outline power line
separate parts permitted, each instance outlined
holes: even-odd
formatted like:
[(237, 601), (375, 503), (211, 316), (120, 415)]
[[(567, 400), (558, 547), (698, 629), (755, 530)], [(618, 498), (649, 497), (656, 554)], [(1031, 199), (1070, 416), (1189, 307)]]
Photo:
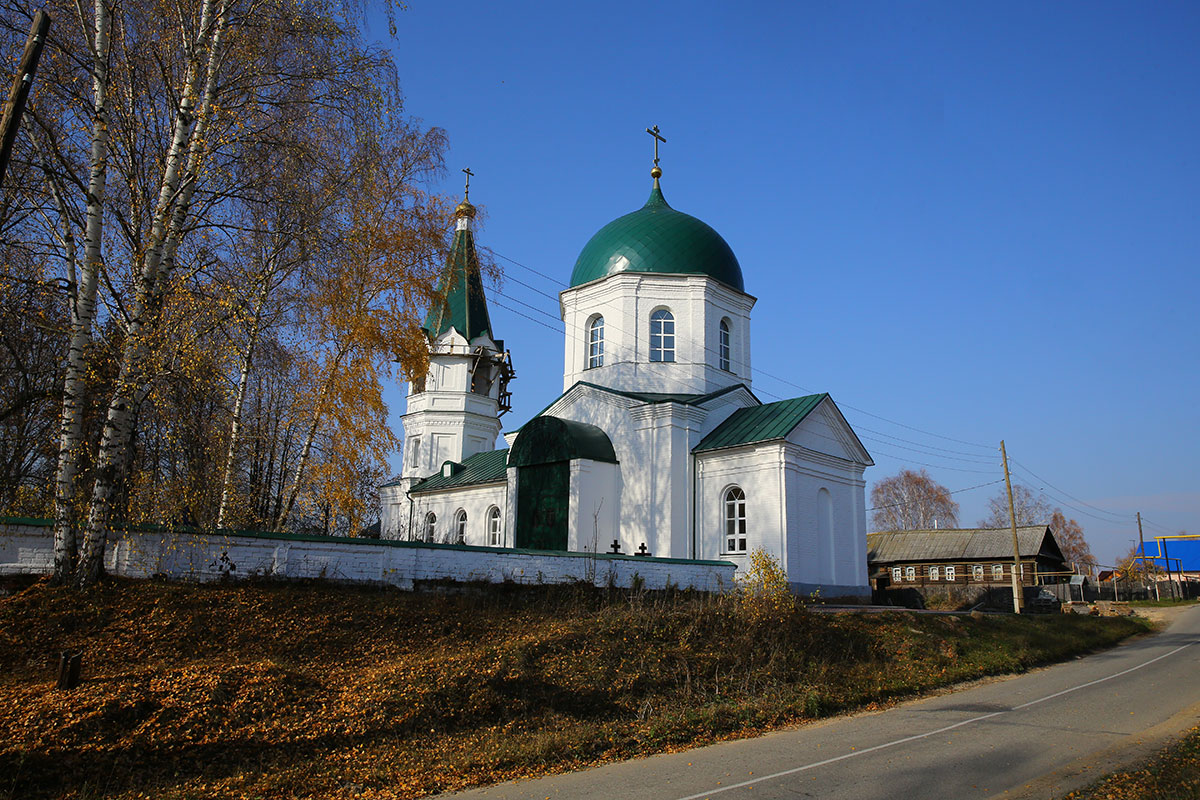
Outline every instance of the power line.
[[(1003, 477), (996, 480), (947, 492), (951, 495), (973, 490), (1003, 482)], [(904, 506), (911, 505), (922, 501), (918, 500), (898, 503), (870, 508), (866, 511), (871, 511), (882, 510)]]
[(1019, 462), (1014, 459), (1009, 460), (1017, 464), (1022, 470), (1028, 473), (1037, 480), (1049, 486), (1064, 495), (1087, 507), (1103, 513), (1110, 514), (1123, 520), (1127, 520), (1127, 515), (1122, 515), (1090, 504), (1072, 495), (1042, 478), (1035, 473), (1023, 463)]
[[(989, 450), (993, 448), (989, 445), (985, 445), (939, 434), (919, 428), (870, 412), (847, 403), (839, 403), (839, 407), (844, 407), (865, 415), (927, 436), (964, 445)], [(564, 283), (544, 273), (488, 247), (480, 247), (495, 256), (511, 263), (559, 286), (567, 287)], [(793, 387), (807, 393), (815, 393), (811, 388), (796, 383), (790, 380), (774, 374), (760, 368), (751, 367), (751, 373), (759, 375)], [(943, 450), (949, 453), (956, 453), (963, 456), (973, 456), (978, 455), (961, 451), (953, 451), (896, 437), (889, 434), (864, 427), (864, 429), (883, 436), (912, 444), (916, 444), (932, 450)], [(557, 298), (514, 277), (514, 282), (526, 287), (548, 299), (557, 301)], [(509, 296), (509, 299), (536, 310), (548, 317), (558, 319), (550, 314)], [(610, 320), (605, 321), (606, 326), (624, 333), (618, 326), (612, 324)], [(574, 336), (570, 331), (563, 331), (578, 341), (586, 341), (581, 337)], [(715, 353), (713, 349), (705, 346), (704, 352)], [(936, 465), (922, 464), (924, 466), (934, 466)], [(890, 445), (900, 447), (902, 445)], [(981, 472), (978, 474), (989, 474)]]

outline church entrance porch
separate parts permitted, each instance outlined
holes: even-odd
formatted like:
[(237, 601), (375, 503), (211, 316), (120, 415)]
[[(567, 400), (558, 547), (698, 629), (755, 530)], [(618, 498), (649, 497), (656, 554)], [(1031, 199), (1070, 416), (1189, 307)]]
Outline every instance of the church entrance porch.
[(518, 470), (518, 489), (517, 518), (514, 545), (518, 548), (528, 549), (566, 551), (568, 547), (569, 482), (570, 478), (569, 464), (565, 462), (525, 466)]

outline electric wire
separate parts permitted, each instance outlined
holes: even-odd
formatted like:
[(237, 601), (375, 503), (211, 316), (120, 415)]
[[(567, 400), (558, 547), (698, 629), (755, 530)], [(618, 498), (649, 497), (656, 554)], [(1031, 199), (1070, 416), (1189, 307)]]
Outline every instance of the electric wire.
[(1124, 522), (1128, 515), (1118, 514), (1088, 503), (1056, 486), (1038, 475), (1025, 465), (1013, 458), (1009, 458), (1009, 462), (1018, 466), (1031, 476), (1065, 496), (1093, 510), (1108, 514), (1118, 518)]
[[(947, 492), (951, 495), (960, 493), (997, 484), (1003, 482), (1003, 478)], [(896, 503), (868, 508), (867, 511), (872, 511), (883, 510), (911, 505), (922, 501), (920, 500), (913, 500), (906, 502)]]
[[(899, 422), (844, 402), (838, 402), (840, 406), (899, 427), (939, 439), (991, 451), (994, 446), (981, 444), (939, 434)], [(494, 256), (509, 262), (559, 286), (569, 288), (566, 284), (515, 259), (501, 253), (490, 247), (479, 246)], [(810, 387), (806, 387), (757, 367), (751, 367), (752, 373), (774, 380), (807, 393), (817, 393)], [(514, 281), (552, 300), (559, 299), (515, 278)], [(951, 451), (963, 456), (978, 455), (961, 451)], [(606, 319), (606, 327), (611, 327), (615, 330), (621, 330)], [(880, 435), (891, 436), (883, 432), (871, 430)], [(940, 449), (928, 444), (929, 449)], [(712, 352), (712, 348), (704, 347), (706, 351)], [(909, 444), (921, 444), (915, 442)]]

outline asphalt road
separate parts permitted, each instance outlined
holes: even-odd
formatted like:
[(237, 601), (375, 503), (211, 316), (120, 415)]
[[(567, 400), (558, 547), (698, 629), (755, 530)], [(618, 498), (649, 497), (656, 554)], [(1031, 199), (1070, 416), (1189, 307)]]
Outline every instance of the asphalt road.
[(534, 780), (510, 783), (452, 795), (457, 800), (553, 799), (588, 800), (736, 800), (809, 797), (851, 800), (937, 798), (1054, 798), (1149, 753), (1200, 719), (1200, 607), (1182, 613), (1164, 632), (1097, 654), (1015, 677), (976, 684), (957, 692), (906, 703), (886, 711), (848, 716), (763, 736)]

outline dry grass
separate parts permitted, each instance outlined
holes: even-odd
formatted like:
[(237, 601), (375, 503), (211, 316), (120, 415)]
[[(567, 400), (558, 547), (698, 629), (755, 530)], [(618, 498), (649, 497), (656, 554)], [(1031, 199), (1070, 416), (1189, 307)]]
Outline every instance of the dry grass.
[(1152, 759), (1136, 768), (1115, 773), (1083, 790), (1071, 793), (1063, 800), (1193, 800), (1200, 797), (1200, 725), (1193, 728), (1179, 741), (1164, 749)]
[[(1009, 672), (1105, 646), (1147, 628), (1139, 621), (1066, 615), (1037, 618), (809, 613), (773, 598), (763, 604), (682, 594), (665, 597), (562, 588), (496, 589), (470, 594), (417, 594), (316, 584), (190, 585), (110, 580), (83, 597), (38, 583), (0, 602), (0, 798), (410, 797), (746, 735), (988, 674)], [(84, 649), (84, 683), (68, 693), (54, 690), (55, 653), (66, 648)]]

